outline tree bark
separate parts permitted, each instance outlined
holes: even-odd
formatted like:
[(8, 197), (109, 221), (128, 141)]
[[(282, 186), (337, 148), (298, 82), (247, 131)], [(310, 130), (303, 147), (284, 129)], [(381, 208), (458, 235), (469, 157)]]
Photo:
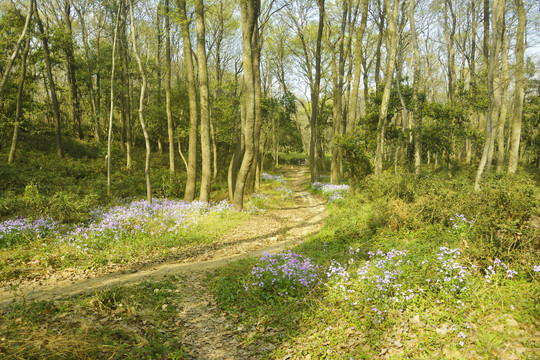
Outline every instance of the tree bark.
[(15, 119), (14, 124), (14, 128), (11, 145), (10, 151), (8, 157), (8, 164), (12, 164), (15, 159), (15, 154), (18, 142), (19, 128), (21, 120), (22, 108), (22, 102), (23, 88), (26, 75), (27, 63), (27, 59), (30, 48), (31, 37), (29, 35), (26, 40), (23, 56), (21, 63), (21, 70), (18, 87), (16, 105)]
[(201, 133), (202, 167), (201, 186), (199, 199), (204, 202), (208, 202), (210, 198), (211, 176), (211, 153), (210, 130), (209, 104), (208, 75), (206, 51), (205, 46), (205, 30), (203, 0), (196, 0), (195, 5), (197, 44), (197, 54), (199, 82), (200, 106), (201, 125), (200, 129)]
[(348, 114), (346, 129), (347, 133), (351, 133), (354, 132), (356, 126), (358, 98), (359, 94), (360, 79), (362, 72), (362, 65), (364, 56), (362, 47), (363, 37), (367, 23), (368, 7), (369, 0), (362, 0), (362, 12), (361, 23), (356, 35), (356, 44), (354, 81), (351, 92), (350, 107)]
[(497, 173), (503, 173), (505, 156), (505, 128), (507, 113), (507, 97), (509, 84), (508, 73), (508, 42), (505, 24), (503, 24), (502, 54), (501, 59), (502, 64), (501, 95), (501, 102), (499, 119), (497, 133)]
[(118, 27), (121, 9), (122, 5), (119, 4), (116, 17), (116, 21), (114, 31), (112, 54), (111, 78), (110, 95), (110, 101), (109, 124), (108, 130), (107, 149), (107, 190), (109, 197), (111, 194), (111, 158), (112, 156), (111, 151), (113, 130), (114, 104), (114, 84), (115, 62), (115, 56), (117, 40)]
[(492, 121), (496, 115), (498, 117), (499, 103), (500, 99), (497, 99), (496, 92), (494, 85), (496, 74), (499, 68), (499, 55), (501, 46), (502, 32), (502, 21), (504, 14), (505, 0), (495, 0), (493, 7), (493, 32), (494, 34), (491, 47), (489, 51), (488, 75), (487, 79), (488, 89), (488, 93), (490, 97), (489, 105), (486, 118), (486, 138), (481, 160), (477, 172), (475, 182), (475, 190), (480, 191), (480, 181), (486, 166), (489, 168), (490, 153), (493, 154), (494, 136), (494, 126)]
[(192, 58), (192, 51), (189, 28), (189, 23), (187, 17), (185, 0), (178, 0), (178, 5), (181, 29), (182, 31), (184, 57), (186, 69), (189, 102), (190, 122), (188, 154), (188, 163), (186, 184), (184, 200), (189, 201), (193, 201), (195, 197), (196, 183), (197, 141), (198, 119), (197, 96), (194, 73), (194, 68)]
[(254, 49), (253, 42), (253, 35), (257, 28), (257, 20), (260, 9), (260, 0), (241, 0), (240, 4), (241, 10), (241, 21), (243, 45), (243, 64), (244, 68), (242, 104), (241, 109), (245, 118), (242, 131), (244, 135), (244, 142), (245, 146), (242, 161), (235, 184), (234, 197), (233, 203), (236, 209), (241, 210), (243, 207), (243, 201), (244, 189), (251, 164), (253, 160), (254, 150), (255, 105), (255, 86), (253, 66), (253, 53)]
[(386, 4), (388, 8), (387, 12), (390, 16), (388, 20), (388, 29), (389, 49), (388, 60), (385, 73), (383, 94), (379, 112), (379, 116), (377, 128), (377, 144), (375, 160), (375, 167), (374, 172), (376, 176), (382, 174), (383, 166), (384, 143), (387, 124), (387, 118), (393, 75), (395, 67), (395, 60), (397, 52), (397, 44), (398, 40), (397, 27), (397, 23), (399, 4), (399, 0), (394, 0), (393, 9), (390, 13), (390, 5)]
[(52, 67), (49, 48), (48, 37), (45, 33), (45, 31), (42, 20), (41, 20), (37, 6), (36, 0), (34, 0), (34, 4), (36, 9), (35, 13), (38, 26), (41, 36), (42, 43), (45, 56), (46, 68), (49, 84), (53, 109), (55, 120), (55, 136), (57, 151), (57, 157), (62, 158), (64, 154), (63, 153), (62, 139), (61, 130), (61, 125), (60, 110), (56, 90), (55, 84), (52, 71)]
[[(32, 16), (34, 9), (35, 0), (29, 0), (28, 8), (29, 7), (23, 30), (15, 46), (15, 48), (10, 58), (9, 59), (0, 83), (0, 101), (2, 100), (6, 82), (9, 76), (11, 69), (20, 49), (21, 44), (24, 39), (29, 28)], [(37, 11), (37, 3), (36, 5), (36, 13)]]
[(260, 136), (262, 124), (261, 98), (262, 94), (261, 87), (260, 64), (260, 59), (262, 43), (259, 36), (260, 36), (258, 27), (255, 25), (252, 43), (253, 41), (253, 69), (255, 105), (254, 143), (253, 157), (254, 158), (249, 171), (246, 186), (246, 191), (249, 195), (254, 192), (256, 187), (257, 174), (260, 158)]
[(145, 141), (146, 154), (145, 159), (145, 173), (147, 196), (147, 200), (150, 205), (152, 202), (152, 197), (150, 175), (150, 141), (144, 117), (144, 103), (147, 84), (147, 76), (138, 51), (134, 21), (133, 0), (130, 0), (129, 4), (130, 8), (131, 38), (132, 36), (133, 48), (138, 65), (142, 80), (139, 103), (139, 108), (138, 110), (139, 118)]
[[(100, 132), (99, 115), (97, 112), (96, 97), (93, 84), (92, 75), (93, 75), (90, 64), (90, 47), (88, 41), (88, 32), (85, 20), (81, 10), (79, 7), (74, 6), (76, 11), (78, 15), (81, 26), (82, 34), (82, 39), (85, 53), (86, 57), (86, 85), (88, 89), (90, 97), (91, 108), (92, 114), (91, 113), (92, 122), (94, 125), (94, 135), (95, 139), (99, 144), (100, 140)], [(101, 30), (101, 25), (97, 31), (100, 32)], [(99, 59), (99, 52), (98, 57)]]
[(166, 107), (168, 130), (169, 152), (169, 158), (170, 178), (172, 183), (175, 172), (175, 162), (174, 139), (174, 131), (171, 107), (171, 45), (170, 22), (170, 11), (169, 0), (165, 0), (165, 7), (166, 15), (165, 13), (166, 47), (166, 82), (165, 87), (166, 103)]
[(78, 136), (79, 139), (83, 139), (83, 133), (81, 116), (79, 98), (76, 74), (76, 68), (74, 54), (73, 44), (72, 23), (70, 15), (71, 11), (71, 7), (70, 0), (64, 0), (64, 18), (65, 30), (67, 33), (69, 38), (67, 43), (63, 50), (66, 56), (66, 62), (68, 81), (70, 86), (71, 108), (71, 115), (73, 122), (75, 132)]
[(516, 47), (515, 51), (516, 57), (516, 82), (514, 96), (514, 100), (512, 116), (511, 144), (509, 158), (508, 173), (516, 173), (519, 158), (519, 154), (521, 131), (523, 107), (525, 78), (524, 73), (524, 37), (527, 19), (523, 2), (523, 0), (515, 0), (515, 2), (518, 14), (518, 27), (516, 35)]
[(317, 135), (317, 121), (319, 110), (319, 98), (321, 75), (321, 47), (325, 18), (325, 0), (317, 0), (317, 4), (319, 8), (319, 20), (316, 44), (315, 61), (315, 78), (311, 92), (311, 104), (312, 108), (310, 120), (310, 152), (309, 157), (311, 183), (315, 182), (318, 176), (318, 171), (316, 151)]

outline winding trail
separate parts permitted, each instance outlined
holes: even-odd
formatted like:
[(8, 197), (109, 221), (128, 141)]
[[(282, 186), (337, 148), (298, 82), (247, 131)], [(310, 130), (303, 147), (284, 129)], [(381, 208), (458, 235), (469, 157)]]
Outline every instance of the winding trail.
[(259, 256), (264, 252), (272, 253), (278, 252), (291, 247), (320, 230), (326, 217), (325, 200), (306, 191), (309, 173), (305, 167), (287, 166), (283, 169), (288, 182), (288, 186), (293, 190), (295, 205), (288, 208), (281, 207), (269, 208), (263, 215), (254, 217), (242, 223), (228, 232), (219, 244), (206, 245), (186, 258), (146, 267), (126, 269), (104, 275), (89, 274), (87, 279), (79, 280), (52, 276), (39, 282), (22, 282), (14, 286), (7, 286), (0, 288), (0, 306), (5, 306), (15, 301), (25, 300), (30, 301), (62, 299), (71, 296), (144, 281), (162, 279), (169, 276), (180, 274), (186, 279), (186, 289), (177, 320), (184, 325), (179, 340), (191, 350), (190, 359), (232, 359), (255, 358), (272, 349), (272, 344), (252, 344), (248, 350), (240, 345), (245, 335), (216, 310), (215, 301), (204, 284), (206, 272), (216, 269), (236, 260)]

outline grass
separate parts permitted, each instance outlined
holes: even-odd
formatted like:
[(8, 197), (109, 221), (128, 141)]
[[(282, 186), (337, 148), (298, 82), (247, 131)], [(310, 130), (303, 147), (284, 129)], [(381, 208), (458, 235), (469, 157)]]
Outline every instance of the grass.
[(166, 281), (156, 282), (144, 282), (137, 285), (125, 286), (68, 299), (27, 303), (0, 310), (3, 321), (0, 325), (2, 340), (0, 355), (3, 359), (29, 359), (33, 358), (50, 359), (119, 359), (123, 358), (142, 359), (162, 358), (175, 359), (185, 359), (188, 349), (177, 340), (184, 329), (175, 317), (179, 304), (183, 299), (184, 281), (181, 277), (170, 277)]
[[(261, 342), (274, 344), (266, 352), (265, 358), (389, 359), (540, 358), (540, 264), (538, 231), (529, 220), (540, 212), (540, 195), (536, 173), (487, 178), (480, 193), (472, 192), (472, 171), (454, 169), (424, 173), (419, 179), (405, 173), (397, 176), (389, 173), (366, 179), (356, 194), (349, 194), (345, 188), (339, 188), (339, 196), (324, 184), (313, 190), (327, 196), (329, 216), (323, 229), (290, 252), (232, 263), (208, 275), (207, 288), (215, 297), (220, 309), (245, 330), (242, 346), (248, 347)], [(147, 207), (130, 199), (131, 193), (144, 193), (144, 183), (134, 177), (117, 174), (118, 193), (126, 200), (117, 202), (91, 190), (101, 180), (85, 176), (87, 170), (74, 156), (39, 175), (31, 159), (24, 160), (19, 174), (5, 166), (0, 171), (8, 175), (1, 206), (3, 216), (24, 214), (30, 209), (28, 218), (5, 228), (19, 227), (0, 240), (0, 268), (3, 281), (35, 276), (50, 271), (114, 267), (186, 255), (192, 249), (219, 241), (222, 234), (249, 215), (291, 203), (293, 195), (278, 177), (267, 178), (260, 191), (246, 201), (248, 212), (237, 213), (193, 206), (177, 211), (183, 204), (157, 201), (156, 207)], [(10, 359), (49, 358), (160, 358), (185, 359), (190, 349), (180, 340), (186, 331), (175, 315), (185, 298), (186, 278), (170, 277), (164, 280), (114, 288), (68, 299), (14, 304), (0, 310), (0, 357)], [(54, 172), (64, 175), (70, 191), (53, 188)], [(176, 233), (169, 232), (177, 223), (188, 224)], [(160, 192), (173, 194), (176, 189), (163, 185)], [(99, 204), (106, 205), (98, 212), (87, 212)], [(96, 149), (95, 168), (99, 168), (99, 150)]]
[[(540, 357), (540, 343), (537, 336), (540, 330), (540, 257), (538, 253), (538, 233), (524, 218), (538, 213), (538, 185), (523, 173), (518, 187), (514, 180), (502, 179), (485, 184), (483, 192), (476, 194), (466, 192), (466, 172), (450, 178), (440, 173), (422, 180), (423, 184), (409, 183), (398, 178), (368, 179), (363, 191), (329, 204), (329, 216), (323, 230), (293, 250), (296, 262), (281, 258), (277, 265), (264, 258), (243, 262), (218, 270), (212, 277), (213, 290), (223, 310), (236, 315), (247, 326), (278, 330), (272, 339), (277, 348), (266, 357), (271, 359), (294, 358), (362, 359), (385, 358), (393, 359), (412, 358), (507, 358), (532, 359)], [(433, 192), (440, 193), (445, 200), (434, 215), (436, 198), (426, 202)], [(308, 286), (298, 285), (307, 268), (311, 269)], [(333, 192), (315, 189), (331, 199)], [(498, 203), (499, 212), (493, 213), (494, 203)], [(501, 241), (497, 235), (505, 237), (513, 241)], [(266, 338), (265, 330), (256, 336)]]

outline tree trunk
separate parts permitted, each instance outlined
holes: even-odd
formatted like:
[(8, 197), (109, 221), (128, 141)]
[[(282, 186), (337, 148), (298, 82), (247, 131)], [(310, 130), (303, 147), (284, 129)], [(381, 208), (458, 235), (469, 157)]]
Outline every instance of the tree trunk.
[(413, 130), (414, 152), (414, 167), (415, 175), (419, 177), (421, 170), (421, 129), (422, 117), (419, 111), (419, 93), (418, 88), (420, 85), (420, 71), (419, 50), (415, 25), (415, 1), (411, 0), (409, 4), (409, 13), (411, 34), (413, 71), (413, 101), (412, 122), (411, 127)]
[(111, 194), (111, 152), (113, 129), (114, 102), (114, 85), (115, 57), (117, 38), (118, 28), (120, 13), (122, 6), (119, 4), (116, 17), (116, 21), (114, 31), (112, 54), (111, 80), (110, 93), (110, 106), (109, 119), (107, 155), (107, 190), (109, 197)]
[(368, 0), (362, 0), (362, 12), (361, 23), (356, 35), (356, 46), (354, 82), (352, 88), (350, 102), (350, 108), (348, 114), (346, 129), (347, 133), (351, 133), (354, 132), (356, 125), (357, 109), (360, 81), (363, 59), (364, 57), (362, 47), (363, 37), (367, 23), (368, 7)]
[(321, 75), (321, 47), (325, 18), (325, 0), (317, 0), (317, 4), (319, 8), (319, 19), (315, 57), (315, 79), (311, 93), (311, 104), (312, 108), (310, 120), (310, 167), (311, 183), (315, 182), (318, 176), (317, 158), (316, 154), (317, 132), (317, 121), (319, 109), (319, 98)]
[(61, 125), (60, 110), (52, 71), (52, 67), (49, 48), (48, 39), (48, 35), (45, 34), (45, 30), (37, 8), (36, 0), (34, 0), (34, 4), (36, 8), (36, 18), (41, 36), (42, 43), (45, 56), (46, 68), (49, 84), (51, 95), (53, 109), (55, 120), (55, 136), (57, 151), (57, 157), (62, 158), (63, 156), (63, 151), (61, 129)]
[(385, 73), (383, 94), (379, 112), (379, 116), (377, 128), (377, 144), (375, 160), (375, 167), (374, 171), (375, 175), (381, 175), (383, 168), (384, 142), (387, 123), (387, 117), (393, 76), (395, 65), (395, 60), (397, 52), (397, 43), (398, 39), (397, 28), (397, 23), (399, 4), (398, 0), (394, 0), (393, 9), (390, 14), (390, 5), (387, 4), (387, 12), (390, 16), (388, 20), (388, 27), (389, 49), (388, 60)]
[(16, 104), (16, 108), (14, 125), (14, 129), (12, 139), (11, 146), (8, 158), (8, 164), (12, 164), (15, 159), (15, 154), (18, 142), (19, 126), (21, 120), (22, 106), (22, 102), (23, 88), (26, 75), (27, 63), (27, 59), (30, 48), (31, 37), (28, 36), (25, 44), (25, 48), (23, 53), (23, 57), (21, 63), (21, 70), (18, 87)]
[(202, 170), (200, 196), (199, 199), (204, 202), (208, 202), (210, 198), (211, 176), (211, 154), (210, 131), (209, 102), (208, 79), (207, 60), (205, 46), (205, 30), (204, 17), (203, 0), (195, 0), (195, 10), (197, 41), (197, 54), (199, 82), (200, 104), (201, 129)]
[(136, 39), (136, 34), (134, 22), (133, 5), (133, 0), (130, 0), (129, 4), (130, 8), (131, 32), (134, 53), (138, 64), (139, 70), (142, 80), (139, 103), (139, 108), (138, 110), (139, 118), (145, 141), (146, 154), (145, 159), (145, 173), (147, 196), (147, 200), (150, 205), (152, 202), (152, 197), (150, 177), (150, 141), (144, 117), (144, 104), (147, 81), (147, 77), (138, 50)]
[(502, 36), (502, 21), (504, 14), (505, 0), (495, 0), (493, 7), (493, 32), (494, 34), (491, 47), (489, 51), (488, 75), (487, 79), (488, 83), (488, 93), (490, 97), (486, 120), (486, 138), (481, 160), (477, 172), (475, 182), (475, 190), (480, 191), (480, 181), (486, 166), (489, 168), (490, 153), (493, 153), (492, 149), (494, 142), (494, 126), (491, 120), (498, 115), (499, 105), (494, 86), (495, 77), (499, 67), (499, 55)]
[(243, 45), (243, 62), (244, 70), (242, 103), (241, 110), (244, 114), (243, 130), (245, 147), (242, 161), (236, 181), (234, 193), (234, 199), (233, 203), (236, 209), (241, 210), (243, 207), (243, 201), (244, 189), (251, 164), (253, 160), (254, 150), (254, 136), (253, 136), (255, 124), (255, 86), (253, 66), (253, 54), (254, 48), (253, 39), (254, 31), (257, 31), (257, 20), (260, 9), (260, 0), (241, 0), (241, 21)]
[(184, 200), (189, 201), (193, 201), (195, 197), (196, 183), (197, 142), (198, 119), (197, 96), (194, 73), (194, 68), (192, 58), (192, 50), (189, 29), (189, 23), (187, 17), (185, 0), (178, 0), (178, 5), (181, 29), (182, 31), (184, 58), (186, 67), (187, 83), (189, 100), (190, 122), (188, 156), (188, 164), (186, 184)]
[(170, 19), (170, 11), (169, 0), (165, 0), (165, 6), (166, 14), (165, 18), (166, 42), (166, 82), (165, 87), (166, 103), (166, 107), (168, 130), (169, 152), (170, 178), (172, 183), (175, 172), (175, 162), (174, 139), (174, 131), (171, 107), (171, 52)]
[[(90, 64), (90, 47), (88, 41), (88, 33), (85, 20), (80, 8), (75, 6), (75, 9), (78, 15), (81, 26), (82, 34), (82, 39), (85, 53), (86, 57), (86, 85), (88, 89), (90, 97), (91, 111), (91, 118), (94, 125), (94, 136), (96, 141), (100, 143), (100, 132), (99, 115), (97, 112), (96, 98), (93, 84), (92, 75), (93, 75)], [(101, 27), (98, 28), (98, 34), (101, 30)], [(99, 58), (100, 55), (98, 51), (97, 57)]]
[[(29, 0), (28, 8), (29, 7), (23, 30), (15, 46), (15, 48), (11, 56), (8, 61), (3, 74), (0, 84), (0, 101), (2, 100), (3, 96), (4, 89), (12, 67), (15, 60), (16, 59), (22, 43), (30, 26), (32, 16), (34, 9), (35, 0)], [(37, 3), (36, 5), (36, 14), (37, 12)], [(43, 26), (41, 24), (40, 30)], [(43, 37), (44, 35), (42, 31)]]
[(261, 97), (262, 92), (261, 89), (260, 63), (260, 59), (262, 43), (260, 37), (259, 30), (256, 25), (253, 35), (253, 71), (254, 85), (255, 107), (254, 143), (253, 157), (254, 158), (249, 171), (246, 186), (246, 191), (249, 195), (255, 191), (258, 165), (260, 160), (260, 136), (262, 124)]
[(70, 86), (71, 108), (71, 115), (73, 122), (75, 132), (78, 136), (79, 140), (83, 138), (82, 124), (77, 83), (76, 74), (76, 69), (73, 46), (72, 23), (70, 16), (71, 10), (71, 5), (69, 0), (64, 0), (64, 15), (65, 29), (68, 36), (67, 43), (64, 48), (64, 52), (66, 56), (66, 61), (68, 80)]
[(507, 97), (509, 85), (508, 70), (508, 42), (505, 24), (503, 24), (502, 54), (501, 58), (502, 66), (501, 95), (501, 103), (499, 120), (497, 132), (497, 173), (503, 173), (504, 169), (505, 151), (505, 128), (507, 113)]
[(515, 0), (518, 16), (518, 27), (516, 35), (516, 47), (515, 51), (516, 57), (516, 82), (514, 96), (514, 100), (512, 116), (511, 145), (510, 149), (509, 160), (508, 173), (516, 173), (519, 157), (519, 152), (521, 132), (525, 79), (524, 72), (524, 37), (527, 19), (523, 2), (523, 0)]

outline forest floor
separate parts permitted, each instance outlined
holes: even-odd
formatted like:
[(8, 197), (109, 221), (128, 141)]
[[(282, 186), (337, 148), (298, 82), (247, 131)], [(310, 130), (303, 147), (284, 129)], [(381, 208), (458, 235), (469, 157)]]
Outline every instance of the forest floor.
[(321, 229), (326, 218), (325, 199), (306, 191), (309, 180), (309, 171), (305, 167), (287, 166), (282, 168), (289, 187), (294, 193), (294, 206), (280, 207), (279, 205), (269, 206), (263, 213), (253, 217), (227, 232), (223, 239), (217, 243), (203, 245), (184, 254), (180, 253), (175, 259), (162, 259), (151, 264), (143, 263), (136, 266), (122, 267), (118, 265), (114, 268), (76, 272), (68, 270), (58, 271), (42, 276), (0, 284), (0, 307), (20, 301), (41, 301), (58, 300), (73, 296), (149, 281), (163, 280), (178, 275), (181, 279), (181, 299), (176, 305), (175, 324), (183, 324), (180, 334), (182, 346), (189, 349), (188, 358), (199, 359), (230, 359), (253, 358), (272, 350), (273, 344), (253, 343), (247, 348), (239, 345), (244, 341), (247, 330), (234, 324), (226, 317), (218, 312), (215, 300), (205, 284), (207, 273), (231, 262), (260, 255), (264, 252), (274, 253), (294, 246)]

